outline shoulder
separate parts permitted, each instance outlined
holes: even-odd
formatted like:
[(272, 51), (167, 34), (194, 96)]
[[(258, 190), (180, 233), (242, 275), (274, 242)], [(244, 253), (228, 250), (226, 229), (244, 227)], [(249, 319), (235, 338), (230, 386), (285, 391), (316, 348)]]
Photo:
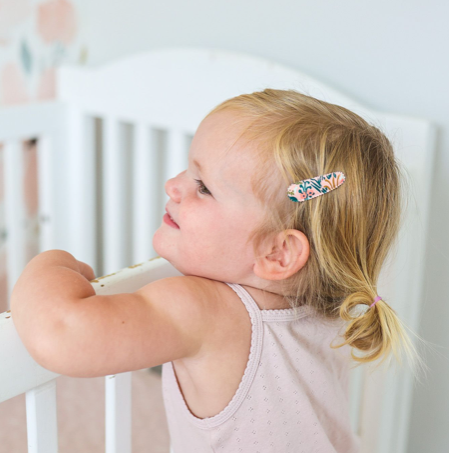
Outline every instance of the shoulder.
[(144, 295), (150, 294), (159, 296), (157, 300), (164, 301), (164, 295), (169, 299), (181, 304), (191, 304), (201, 306), (207, 311), (213, 308), (219, 300), (225, 301), (229, 299), (229, 295), (234, 292), (226, 283), (198, 276), (174, 276), (157, 280), (141, 288), (139, 292)]
[(172, 312), (175, 308), (180, 316), (189, 315), (189, 319), (184, 319), (184, 321), (189, 323), (214, 322), (218, 319), (225, 320), (227, 313), (243, 308), (240, 304), (236, 304), (239, 298), (235, 291), (229, 287), (226, 283), (198, 276), (175, 276), (157, 280), (145, 286), (138, 291), (141, 295), (157, 304), (161, 308), (166, 305)]
[(154, 281), (137, 291), (150, 305), (154, 311), (158, 313), (158, 317), (168, 319), (176, 331), (181, 332), (184, 339), (190, 339), (199, 345), (198, 353), (202, 351), (213, 335), (221, 316), (223, 297), (221, 286), (228, 286), (220, 282), (197, 276), (174, 276)]
[(177, 276), (173, 277), (167, 277), (153, 282), (141, 288), (138, 292), (145, 297), (149, 297), (153, 300), (157, 300), (159, 305), (175, 305), (182, 309), (183, 307), (194, 308), (201, 308), (207, 312), (211, 304), (207, 302), (212, 298), (217, 295), (218, 282), (197, 276)]
[(183, 338), (196, 337), (194, 341), (201, 345), (196, 351), (195, 357), (209, 353), (223, 347), (223, 341), (229, 342), (234, 335), (241, 329), (248, 326), (250, 322), (246, 309), (233, 289), (229, 287), (226, 283), (197, 276), (177, 276), (164, 278), (148, 284), (139, 291), (145, 299), (153, 301), (152, 305), (157, 304), (157, 310), (160, 316), (166, 316), (171, 319), (171, 323), (179, 330), (184, 332)]

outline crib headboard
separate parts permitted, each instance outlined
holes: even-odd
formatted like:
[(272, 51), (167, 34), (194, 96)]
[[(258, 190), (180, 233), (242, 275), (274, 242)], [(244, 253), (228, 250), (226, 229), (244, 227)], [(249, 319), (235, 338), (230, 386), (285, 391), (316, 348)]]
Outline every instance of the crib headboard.
[[(190, 141), (203, 117), (223, 100), (241, 94), (271, 88), (286, 89), (291, 88), (352, 110), (384, 130), (393, 142), (396, 153), (406, 168), (413, 190), (396, 255), (381, 273), (378, 292), (390, 301), (406, 325), (417, 333), (423, 286), (423, 269), (429, 205), (430, 184), (419, 184), (420, 180), (430, 181), (434, 155), (434, 128), (427, 120), (375, 111), (297, 70), (246, 54), (212, 49), (188, 48), (169, 48), (140, 54), (97, 68), (64, 67), (57, 72), (58, 93), (56, 102), (0, 110), (0, 142), (5, 142), (6, 167), (18, 169), (21, 163), (15, 158), (19, 140), (38, 136), (41, 179), (46, 181), (40, 193), (41, 251), (53, 248), (64, 249), (93, 266), (97, 275), (105, 275), (156, 256), (152, 246), (152, 236), (160, 224), (167, 198), (163, 188), (164, 181), (186, 169)], [(409, 370), (370, 373), (372, 367), (366, 366), (351, 371), (351, 414), (354, 428), (362, 436), (363, 452), (406, 453), (413, 378)], [(10, 256), (23, 257), (19, 217), (22, 211), (13, 208), (21, 204), (16, 180), (11, 177), (6, 192), (8, 227), (17, 231), (8, 251)], [(11, 271), (10, 289), (26, 263), (19, 258), (10, 263)], [(18, 116), (27, 118), (25, 122), (13, 121)], [(19, 169), (12, 174), (21, 175)]]

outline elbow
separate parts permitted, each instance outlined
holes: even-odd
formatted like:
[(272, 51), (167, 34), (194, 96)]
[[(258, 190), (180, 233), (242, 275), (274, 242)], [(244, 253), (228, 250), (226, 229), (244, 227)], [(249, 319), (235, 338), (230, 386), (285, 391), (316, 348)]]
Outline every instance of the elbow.
[(61, 375), (65, 374), (65, 370), (66, 362), (59, 360), (61, 352), (61, 345), (63, 337), (63, 333), (60, 328), (55, 330), (43, 332), (44, 331), (37, 332), (33, 335), (28, 332), (27, 334), (18, 332), (23, 344), (34, 361), (42, 367), (54, 373)]

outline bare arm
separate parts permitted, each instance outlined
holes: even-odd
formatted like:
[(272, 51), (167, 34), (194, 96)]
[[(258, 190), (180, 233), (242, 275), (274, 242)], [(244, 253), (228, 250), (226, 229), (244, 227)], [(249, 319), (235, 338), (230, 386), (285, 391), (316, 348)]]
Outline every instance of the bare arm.
[(88, 265), (77, 260), (68, 252), (61, 250), (48, 250), (34, 257), (27, 265), (15, 284), (11, 296), (11, 313), (15, 327), (22, 341), (32, 355), (40, 345), (40, 340), (44, 338), (46, 333), (58, 328), (57, 322), (64, 319), (71, 300), (82, 299), (96, 294), (87, 277), (95, 278), (93, 271)]
[[(152, 367), (174, 360), (199, 354), (214, 328), (214, 309), (202, 277), (186, 276), (164, 278), (151, 283), (133, 293), (122, 293), (110, 295), (96, 295), (91, 283), (78, 271), (85, 263), (79, 262), (69, 253), (58, 250), (45, 252), (32, 260), (22, 274), (13, 290), (11, 305), (12, 317), (22, 341), (36, 362), (53, 372), (74, 377), (95, 377)], [(89, 265), (82, 271), (89, 275)]]

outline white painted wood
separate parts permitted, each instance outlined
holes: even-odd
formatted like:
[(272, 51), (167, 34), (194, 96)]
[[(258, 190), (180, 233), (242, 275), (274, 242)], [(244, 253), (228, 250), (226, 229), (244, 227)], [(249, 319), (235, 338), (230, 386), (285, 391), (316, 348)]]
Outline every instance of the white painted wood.
[[(340, 93), (296, 70), (250, 55), (214, 49), (188, 48), (170, 48), (134, 55), (97, 68), (65, 67), (60, 69), (58, 82), (60, 99), (79, 103), (87, 110), (113, 112), (130, 121), (139, 118), (146, 118), (149, 124), (163, 128), (168, 127), (193, 132), (206, 114), (216, 105), (229, 97), (267, 87), (309, 89), (314, 92), (324, 93), (336, 100), (347, 100), (353, 105), (360, 105)], [(147, 99), (152, 102), (141, 102)]]
[(105, 386), (106, 394), (105, 399), (106, 405), (105, 409), (106, 419), (105, 423), (106, 431), (105, 435), (106, 443), (106, 453), (132, 453), (132, 436), (131, 429), (132, 421), (131, 406), (132, 376), (131, 372), (127, 372), (119, 374), (106, 376)]
[(179, 276), (183, 275), (166, 260), (160, 257), (156, 257), (128, 267), (123, 268), (113, 273), (98, 278), (91, 282), (96, 294), (104, 295), (128, 292), (133, 292), (147, 284), (160, 279), (172, 276)]
[(64, 193), (57, 179), (57, 171), (64, 176), (64, 172), (61, 168), (57, 168), (56, 150), (49, 135), (43, 135), (38, 138), (37, 148), (38, 198), (38, 204), (40, 235), (40, 252), (50, 249), (56, 248), (55, 241), (57, 230), (55, 223), (57, 217), (61, 211), (56, 205), (57, 194)]
[(104, 165), (103, 169), (103, 217), (104, 221), (103, 238), (104, 247), (103, 251), (104, 259), (104, 273), (110, 273), (126, 265), (126, 253), (125, 249), (126, 243), (126, 220), (125, 215), (126, 203), (130, 201), (126, 199), (126, 174), (122, 171), (125, 167), (125, 153), (122, 144), (122, 132), (120, 129), (120, 125), (116, 117), (110, 116), (103, 119), (103, 161)]
[(0, 403), (21, 394), (25, 393), (34, 388), (49, 382), (60, 376), (43, 368), (34, 361), (21, 341), (13, 322), (10, 311), (0, 313)]
[(0, 142), (10, 139), (27, 139), (39, 136), (45, 133), (62, 130), (65, 124), (66, 104), (56, 101), (50, 102), (36, 103), (27, 105), (13, 106), (0, 108)]
[(176, 176), (187, 168), (188, 164), (188, 151), (186, 133), (181, 130), (171, 129), (168, 134), (167, 149), (165, 155), (165, 181)]
[(159, 201), (161, 198), (158, 193), (160, 189), (159, 178), (160, 174), (159, 157), (156, 147), (154, 130), (149, 127), (146, 123), (140, 122), (135, 125), (134, 130), (135, 155), (132, 184), (133, 182), (133, 201), (133, 262), (140, 262), (154, 256), (152, 244), (152, 240), (154, 233), (160, 225), (159, 216)]
[(67, 150), (67, 183), (69, 188), (66, 194), (69, 205), (69, 210), (66, 216), (67, 222), (67, 229), (70, 233), (66, 250), (73, 254), (78, 259), (95, 267), (97, 261), (96, 212), (96, 199), (97, 195), (96, 184), (96, 149), (94, 125), (94, 120), (89, 114), (81, 110), (75, 105), (70, 104), (67, 109), (66, 141), (65, 145)]
[(27, 441), (28, 439), (28, 453), (58, 453), (58, 447), (57, 411), (56, 398), (56, 380), (52, 380), (32, 389), (26, 393)]
[(7, 241), (6, 245), (7, 249), (8, 287), (8, 301), (10, 299), (13, 287), (21, 273), (25, 265), (25, 249), (26, 245), (25, 236), (26, 221), (24, 201), (23, 178), (23, 144), (18, 140), (9, 139), (6, 143), (4, 149), (4, 157), (5, 167), (4, 171), (5, 181), (5, 204)]

